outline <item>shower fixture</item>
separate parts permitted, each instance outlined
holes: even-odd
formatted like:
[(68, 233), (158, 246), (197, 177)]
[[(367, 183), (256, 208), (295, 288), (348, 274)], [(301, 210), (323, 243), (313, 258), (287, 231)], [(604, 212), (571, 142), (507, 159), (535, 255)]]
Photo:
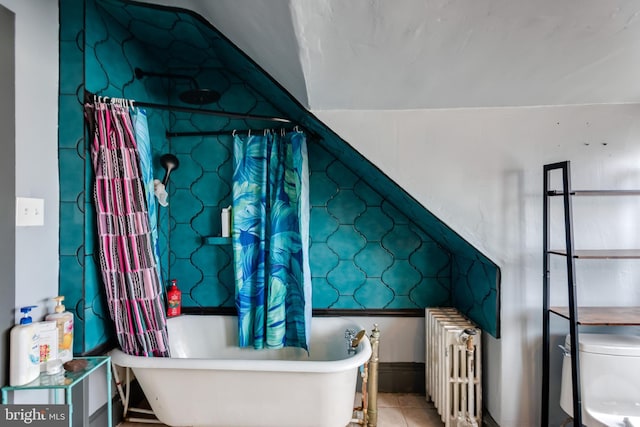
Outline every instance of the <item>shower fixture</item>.
[(166, 187), (170, 176), (171, 172), (179, 167), (179, 161), (177, 157), (172, 154), (168, 153), (160, 156), (160, 161), (161, 165), (166, 171), (162, 184)]
[(137, 79), (141, 79), (145, 77), (158, 77), (172, 79), (179, 79), (188, 80), (192, 88), (180, 93), (178, 96), (181, 101), (188, 104), (199, 105), (204, 105), (216, 102), (220, 99), (221, 95), (220, 93), (214, 90), (200, 88), (196, 80), (191, 76), (182, 74), (162, 73), (144, 71), (139, 68), (135, 68), (134, 72)]

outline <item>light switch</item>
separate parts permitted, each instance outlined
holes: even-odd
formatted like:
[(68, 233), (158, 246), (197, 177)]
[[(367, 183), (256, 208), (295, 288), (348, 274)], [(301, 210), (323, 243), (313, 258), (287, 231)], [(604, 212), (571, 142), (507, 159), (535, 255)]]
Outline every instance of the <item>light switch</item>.
[(44, 226), (44, 199), (17, 197), (16, 200), (16, 226)]

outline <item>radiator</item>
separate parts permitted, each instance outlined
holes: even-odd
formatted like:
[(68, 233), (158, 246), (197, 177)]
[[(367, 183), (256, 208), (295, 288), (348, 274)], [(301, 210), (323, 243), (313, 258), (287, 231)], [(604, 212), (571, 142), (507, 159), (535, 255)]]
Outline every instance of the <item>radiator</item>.
[(481, 362), (481, 330), (454, 308), (427, 308), (425, 312), (426, 352), (426, 365), (425, 374), (427, 398), (431, 399), (446, 427), (452, 426), (471, 427), (480, 426), (482, 417)]

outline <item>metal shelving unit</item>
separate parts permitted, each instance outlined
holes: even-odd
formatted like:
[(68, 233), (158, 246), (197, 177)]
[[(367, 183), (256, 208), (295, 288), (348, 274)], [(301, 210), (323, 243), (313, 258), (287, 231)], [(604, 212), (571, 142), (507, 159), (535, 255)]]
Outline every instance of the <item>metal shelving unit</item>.
[[(570, 161), (556, 163), (544, 165), (543, 190), (543, 322), (543, 373), (541, 426), (545, 427), (549, 426), (549, 408), (550, 328), (550, 315), (554, 314), (569, 321), (574, 426), (582, 426), (582, 403), (580, 389), (580, 369), (578, 339), (580, 325), (598, 326), (615, 326), (640, 325), (640, 307), (577, 307), (576, 270), (575, 261), (581, 259), (640, 259), (640, 250), (575, 250), (572, 222), (573, 217), (571, 197), (580, 196), (617, 196), (640, 195), (640, 190), (597, 190), (575, 191), (571, 189)], [(569, 307), (550, 307), (550, 255), (562, 256), (566, 258), (567, 287)], [(550, 208), (549, 201), (550, 197), (563, 197), (565, 249), (559, 250), (549, 248), (550, 234), (549, 220), (550, 216)], [(556, 171), (562, 171), (562, 190), (550, 190), (550, 174)]]

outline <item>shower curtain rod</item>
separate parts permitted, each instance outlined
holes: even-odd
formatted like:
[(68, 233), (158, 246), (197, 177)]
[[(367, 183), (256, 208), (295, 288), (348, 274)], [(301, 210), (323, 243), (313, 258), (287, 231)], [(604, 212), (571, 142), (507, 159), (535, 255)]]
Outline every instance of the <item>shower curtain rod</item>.
[[(167, 131), (166, 134), (167, 137), (181, 137), (204, 136), (221, 136), (232, 135), (234, 131), (237, 133), (244, 133), (249, 132), (255, 135), (258, 135), (268, 131), (276, 132), (280, 130), (272, 128), (256, 129), (252, 128), (250, 129), (237, 129), (229, 130), (207, 131), (193, 131), (175, 132), (171, 132)], [(296, 130), (293, 127), (290, 131)], [(298, 128), (303, 129), (302, 126)], [(304, 130), (308, 133), (311, 132)]]
[(199, 114), (213, 115), (235, 119), (259, 120), (286, 123), (294, 123), (290, 120), (285, 118), (257, 115), (244, 114), (240, 113), (227, 112), (216, 110), (201, 109), (189, 107), (185, 107), (137, 101), (134, 100), (134, 106), (181, 112), (185, 112)]
[[(206, 131), (195, 131), (173, 132), (168, 131), (165, 133), (166, 137), (183, 137), (206, 136), (225, 136), (232, 135), (234, 131), (237, 133), (251, 133), (258, 136), (266, 131), (278, 132), (279, 128), (270, 128), (258, 129), (252, 128), (250, 129), (238, 129), (228, 130)], [(303, 126), (296, 125), (291, 129), (285, 131), (289, 132), (298, 129), (305, 132), (312, 140), (320, 141), (322, 138), (319, 134)]]
[[(294, 123), (290, 120), (285, 118), (257, 115), (230, 112), (226, 112), (217, 110), (201, 109), (191, 107), (187, 107), (138, 101), (134, 100), (129, 100), (132, 101), (134, 106), (150, 108), (156, 109), (199, 114), (213, 115), (235, 119), (257, 120), (268, 121), (283, 123)], [(92, 102), (98, 96), (86, 90), (85, 91), (85, 102)], [(120, 99), (104, 96), (100, 96), (105, 99)]]

